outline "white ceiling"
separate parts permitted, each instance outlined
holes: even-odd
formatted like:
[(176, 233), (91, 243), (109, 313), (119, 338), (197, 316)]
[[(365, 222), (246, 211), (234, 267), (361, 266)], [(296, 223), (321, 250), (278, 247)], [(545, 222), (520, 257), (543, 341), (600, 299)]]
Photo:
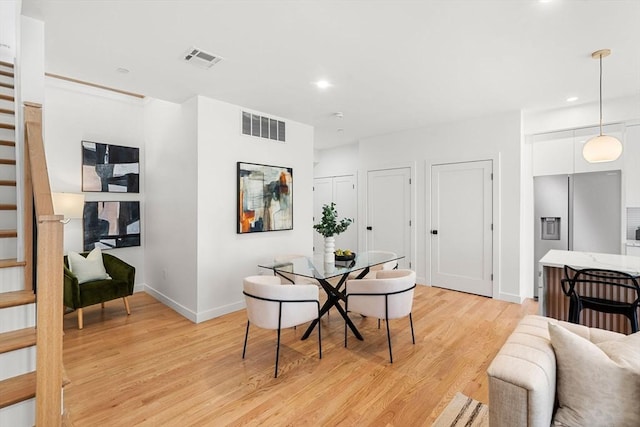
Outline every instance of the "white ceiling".
[[(640, 1), (557, 0), (546, 3), (535, 0), (408, 0), (226, 1), (151, 0), (105, 1), (23, 0), (23, 14), (45, 21), (46, 71), (179, 103), (198, 94), (315, 126), (316, 149), (357, 141), (363, 137), (507, 111), (550, 109), (567, 106), (566, 97), (579, 96), (579, 104), (598, 100), (598, 63), (589, 55), (597, 49), (610, 48), (613, 54), (604, 60), (604, 99), (640, 95)], [(184, 52), (193, 45), (225, 59), (208, 71), (181, 61)], [(334, 86), (322, 91), (312, 84), (319, 79), (329, 80)], [(131, 70), (127, 75), (115, 71), (119, 66)], [(332, 116), (336, 112), (344, 112), (343, 120)]]

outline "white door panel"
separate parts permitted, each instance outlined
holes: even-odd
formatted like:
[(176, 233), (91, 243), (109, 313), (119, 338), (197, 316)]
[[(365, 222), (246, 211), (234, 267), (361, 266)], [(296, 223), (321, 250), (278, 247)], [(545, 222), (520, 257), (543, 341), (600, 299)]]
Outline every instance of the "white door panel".
[[(355, 224), (357, 217), (357, 196), (356, 181), (353, 175), (332, 177), (320, 178), (314, 179), (314, 224), (318, 223), (322, 217), (322, 207), (326, 204), (335, 203), (339, 218), (352, 218), (354, 222), (346, 231), (335, 237), (335, 248), (357, 250), (357, 224)], [(314, 251), (316, 254), (324, 252), (324, 238), (318, 232), (314, 231)]]
[[(320, 222), (322, 215), (322, 208), (324, 204), (328, 204), (332, 202), (333, 183), (332, 178), (318, 178), (314, 180), (314, 224)], [(314, 230), (313, 232), (314, 238), (314, 253), (322, 253), (324, 250), (324, 237)]]
[(399, 263), (399, 268), (410, 268), (411, 252), (411, 213), (410, 168), (405, 168), (369, 171), (367, 185), (368, 192), (367, 227), (367, 250), (391, 251), (404, 257)]
[(355, 185), (355, 179), (353, 175), (333, 177), (333, 198), (339, 218), (351, 218), (354, 222), (350, 225), (346, 231), (335, 237), (335, 245), (336, 249), (349, 249), (353, 251), (357, 251), (357, 234), (358, 224), (356, 223), (357, 217), (357, 193)]
[(491, 181), (492, 161), (480, 161), (432, 166), (432, 229), (431, 233), (432, 285), (492, 297), (492, 185)]

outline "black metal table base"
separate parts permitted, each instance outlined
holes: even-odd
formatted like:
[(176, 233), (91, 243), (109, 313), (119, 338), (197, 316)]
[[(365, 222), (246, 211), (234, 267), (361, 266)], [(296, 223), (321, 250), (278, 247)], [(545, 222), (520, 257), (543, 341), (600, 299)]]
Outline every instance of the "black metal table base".
[[(362, 336), (347, 314), (343, 307), (340, 305), (340, 301), (346, 301), (346, 296), (340, 289), (347, 279), (349, 273), (345, 273), (341, 278), (337, 285), (334, 287), (325, 279), (317, 279), (326, 293), (327, 293), (328, 298), (320, 311), (320, 318), (329, 311), (331, 307), (335, 307), (342, 317), (357, 339), (363, 340)], [(302, 340), (307, 339), (317, 325), (318, 320), (314, 320), (310, 325), (302, 337)], [(369, 272), (369, 268), (367, 267), (357, 276), (357, 280), (363, 277)]]

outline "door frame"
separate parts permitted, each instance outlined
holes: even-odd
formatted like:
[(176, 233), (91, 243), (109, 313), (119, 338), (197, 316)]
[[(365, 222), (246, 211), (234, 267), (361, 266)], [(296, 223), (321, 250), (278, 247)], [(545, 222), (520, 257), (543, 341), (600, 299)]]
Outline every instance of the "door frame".
[[(397, 169), (409, 169), (411, 182), (410, 190), (410, 219), (411, 223), (410, 236), (410, 248), (411, 254), (409, 258), (412, 270), (416, 271), (418, 266), (416, 262), (417, 238), (417, 233), (418, 225), (416, 220), (417, 206), (417, 196), (416, 161), (411, 162), (403, 162), (376, 164), (371, 165), (365, 170), (359, 171), (358, 182), (361, 183), (361, 191), (358, 192), (359, 202), (358, 211), (360, 226), (364, 228), (358, 232), (359, 244), (359, 248), (367, 248), (368, 233), (366, 233), (367, 220), (368, 216), (368, 176), (369, 172)], [(423, 276), (415, 278), (418, 283), (426, 283)]]
[(520, 299), (515, 296), (500, 293), (500, 259), (501, 245), (500, 247), (501, 235), (500, 194), (500, 154), (482, 156), (469, 156), (451, 157), (428, 159), (425, 162), (425, 218), (425, 264), (427, 268), (426, 276), (428, 279), (428, 283), (432, 283), (431, 244), (431, 239), (430, 230), (433, 229), (432, 218), (432, 167), (438, 165), (473, 162), (491, 160), (493, 173), (492, 186), (492, 221), (493, 225), (492, 248), (492, 268), (493, 272), (492, 291), (492, 298), (497, 299), (520, 303)]

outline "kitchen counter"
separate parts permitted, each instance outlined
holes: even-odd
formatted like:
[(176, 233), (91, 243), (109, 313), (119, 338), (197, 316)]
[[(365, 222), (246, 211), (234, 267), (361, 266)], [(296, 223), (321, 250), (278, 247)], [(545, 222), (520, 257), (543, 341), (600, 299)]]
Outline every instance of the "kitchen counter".
[[(561, 281), (564, 277), (564, 266), (568, 265), (576, 269), (593, 268), (621, 271), (634, 275), (640, 275), (640, 257), (624, 255), (580, 252), (574, 251), (551, 250), (539, 260), (539, 279), (538, 283), (539, 291), (539, 311), (541, 315), (567, 321), (568, 317), (569, 298), (562, 292)], [(629, 321), (624, 316), (592, 312), (592, 310), (584, 310), (581, 315), (580, 323), (589, 326), (630, 334)], [(604, 297), (604, 289), (599, 287), (592, 291), (594, 296)], [(634, 292), (629, 292), (625, 297), (631, 301), (635, 299)]]
[(640, 274), (640, 257), (615, 254), (608, 254), (581, 252), (574, 251), (550, 250), (544, 257), (540, 259), (539, 264), (544, 267), (545, 266), (563, 268), (565, 264), (578, 269), (587, 268), (593, 268), (606, 269), (626, 272), (632, 274)]

